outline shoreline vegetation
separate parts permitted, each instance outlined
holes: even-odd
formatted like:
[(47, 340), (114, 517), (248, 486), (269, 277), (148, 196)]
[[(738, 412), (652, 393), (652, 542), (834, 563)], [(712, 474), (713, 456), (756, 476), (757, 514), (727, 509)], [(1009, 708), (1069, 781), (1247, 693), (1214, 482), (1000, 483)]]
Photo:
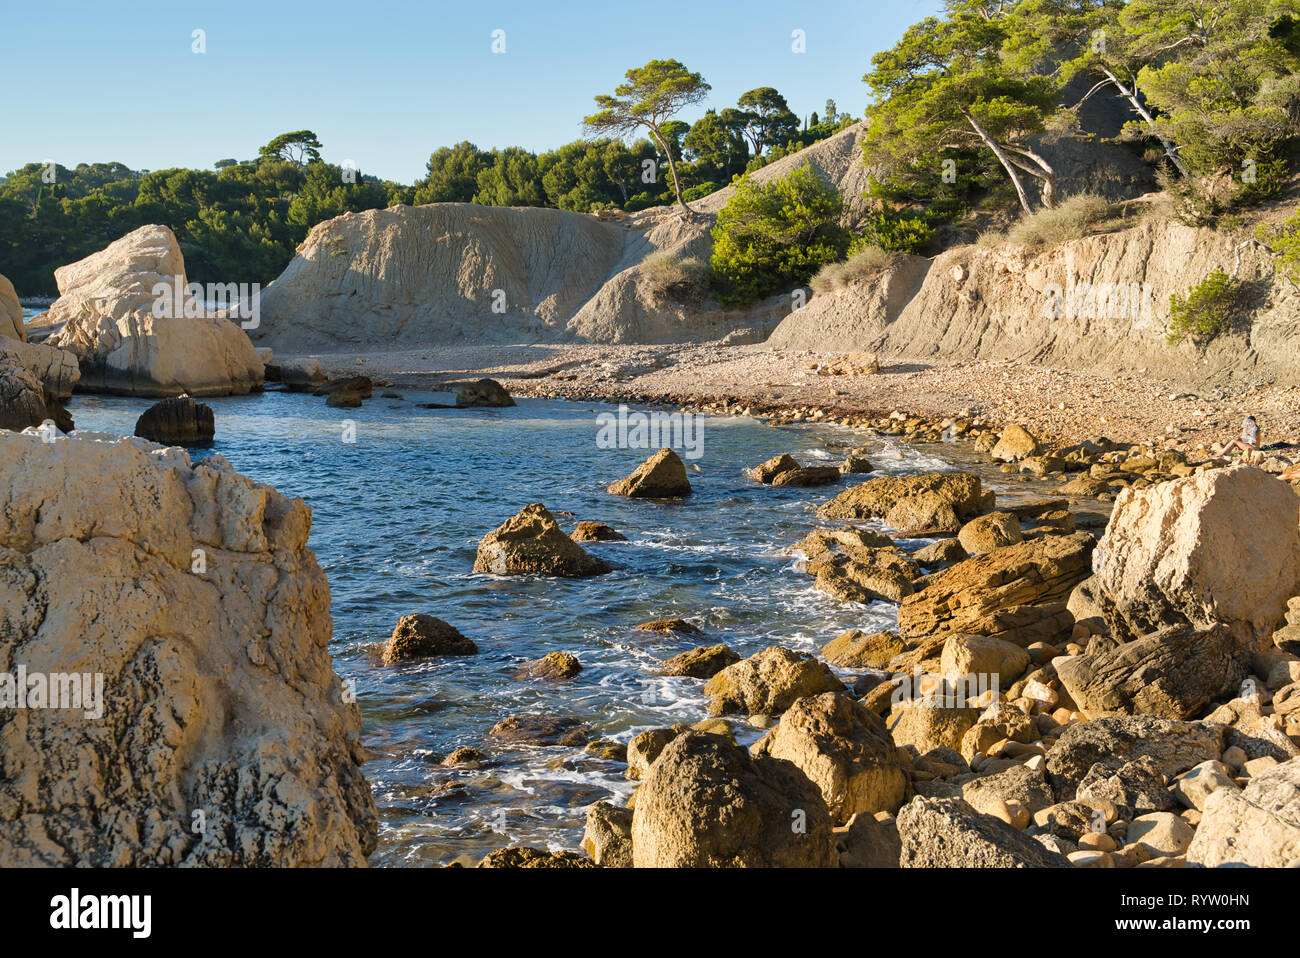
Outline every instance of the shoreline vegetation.
[[(590, 138), (541, 155), (460, 144), (433, 152), (423, 181), (403, 187), (327, 162), (309, 129), (276, 136), (251, 160), (140, 175), (117, 164), (26, 165), (0, 189), (0, 326), (0, 586), (6, 601), (0, 662), (21, 654), (107, 679), (92, 708), (64, 700), (81, 686), (0, 679), (0, 728), (23, 709), (10, 778), (0, 776), (0, 865), (358, 866), (373, 855), (381, 834), (356, 691), (333, 671), (329, 585), (310, 546), (311, 508), (213, 455), (194, 462), (186, 451), (219, 442), (221, 423), (204, 399), (291, 391), (338, 413), (343, 443), (356, 441), (354, 411), (406, 387), (456, 393), (421, 410), (509, 409), (524, 395), (848, 427), (842, 460), (799, 461), (789, 452), (746, 464), (744, 492), (758, 503), (797, 488), (807, 521), (780, 568), (845, 607), (889, 606), (891, 628), (827, 636), (816, 654), (775, 644), (743, 656), (686, 618), (664, 617), (627, 627), (700, 639), (658, 667), (698, 683), (708, 715), (614, 740), (568, 714), (514, 714), (430, 766), (473, 769), (505, 745), (586, 750), (623, 765), (636, 787), (626, 803), (591, 802), (581, 850), (508, 846), (461, 865), (488, 867), (1292, 867), (1300, 865), (1300, 248), (1300, 0), (1231, 0), (1207, 18), (1182, 0), (951, 2), (870, 60), (867, 116), (796, 117), (778, 90), (760, 86), (689, 124), (678, 116), (707, 98), (705, 76), (670, 58), (632, 68), (583, 122)], [(491, 576), (490, 598), (537, 577), (587, 588), (617, 582), (619, 530), (545, 502), (507, 501), (463, 574)], [(651, 449), (630, 475), (590, 478), (595, 494), (708, 516), (698, 449)], [(392, 608), (393, 630), (372, 669), (478, 654), (483, 639), (428, 611)], [(130, 437), (76, 431), (79, 397), (97, 393), (151, 400)], [(939, 455), (951, 468), (892, 472), (861, 431)], [(514, 681), (569, 682), (584, 670), (578, 643), (521, 668)], [(19, 296), (58, 288), (48, 310), (26, 321)], [(251, 285), (253, 296), (210, 306), (203, 291)]]

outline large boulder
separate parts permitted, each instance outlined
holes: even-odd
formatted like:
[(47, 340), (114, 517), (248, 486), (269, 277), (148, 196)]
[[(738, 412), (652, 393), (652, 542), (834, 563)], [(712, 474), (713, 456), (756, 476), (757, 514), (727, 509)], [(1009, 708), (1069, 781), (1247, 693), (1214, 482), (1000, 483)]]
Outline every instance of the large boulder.
[(1300, 862), (1300, 758), (1294, 758), (1254, 776), (1242, 792), (1228, 786), (1213, 791), (1205, 800), (1200, 823), (1187, 851), (1187, 861), (1212, 868), (1227, 865), (1263, 867), (1296, 867)]
[(81, 376), (76, 354), (47, 344), (23, 342), (18, 340), (0, 337), (0, 360), (12, 360), (24, 367), (39, 381), (46, 396), (60, 402), (68, 400)]
[(723, 715), (735, 713), (773, 715), (782, 713), (800, 698), (830, 691), (844, 691), (844, 687), (825, 664), (810, 655), (795, 652), (781, 646), (771, 646), (718, 672), (704, 686), (704, 694), (710, 697), (710, 714)]
[(11, 282), (4, 276), (0, 274), (0, 339), (11, 339), (23, 342), (27, 340), (21, 305)]
[(792, 763), (765, 757), (752, 757), (749, 752), (719, 736), (691, 731), (672, 740), (648, 769), (636, 796), (631, 831), (635, 867), (834, 867), (836, 856), (831, 820), (819, 789)]
[(1036, 455), (1042, 448), (1038, 439), (1026, 429), (1018, 425), (1012, 424), (1003, 430), (990, 454), (995, 459), (1008, 462), (1027, 458)]
[(515, 401), (506, 389), (496, 380), (486, 378), (458, 385), (456, 392), (456, 405), (461, 408), (472, 407), (511, 407), (516, 405)]
[(1128, 641), (1167, 626), (1187, 623), (1203, 628), (1220, 622), (1228, 626), (1237, 642), (1252, 651), (1266, 648), (1275, 629), (1282, 623), (1288, 599), (1300, 592), (1300, 501), (1287, 484), (1252, 466), (1236, 465), (1141, 489), (1126, 489), (1120, 494), (1105, 533), (1098, 546), (1097, 584), (1113, 634)]
[(1224, 625), (1201, 630), (1185, 624), (1173, 626), (1105, 651), (1055, 659), (1055, 668), (1061, 683), (1083, 714), (1094, 718), (1106, 713), (1147, 714), (1173, 719), (1191, 719), (1213, 703), (1234, 697), (1248, 671), (1248, 661)]
[(187, 294), (178, 302), (173, 290), (186, 288), (184, 260), (171, 229), (157, 225), (138, 228), (99, 252), (54, 272), (61, 295), (47, 313), (46, 322), (64, 324), (49, 340), (49, 344), (75, 353), (81, 368), (81, 388), (88, 391), (143, 396), (201, 396), (245, 394), (263, 386), (265, 366), (239, 323), (213, 312)]
[(382, 662), (388, 665), (435, 656), (451, 655), (456, 656), (477, 654), (478, 646), (453, 626), (441, 619), (422, 613), (403, 615), (396, 624), (382, 651)]
[(191, 447), (211, 445), (214, 439), (215, 429), (214, 412), (210, 406), (195, 402), (188, 397), (164, 399), (148, 408), (137, 420), (134, 432), (136, 436), (161, 444)]
[(857, 813), (896, 812), (907, 794), (908, 778), (895, 746), (881, 718), (842, 693), (828, 692), (795, 700), (778, 724), (753, 746), (753, 754), (791, 761), (819, 788), (835, 825), (844, 825)]
[(1181, 721), (1149, 716), (1108, 716), (1068, 725), (1047, 754), (1046, 768), (1057, 797), (1062, 801), (1074, 799), (1079, 785), (1098, 763), (1110, 763), (1151, 759), (1155, 770), (1169, 779), (1205, 761), (1218, 760), (1224, 751), (1226, 726), (1209, 723)]
[(661, 449), (643, 463), (629, 476), (608, 486), (607, 491), (612, 494), (636, 498), (675, 498), (691, 494), (692, 490), (684, 465), (676, 453), (670, 447)]
[(937, 473), (911, 476), (889, 476), (872, 479), (846, 490), (819, 508), (819, 517), (859, 520), (873, 518), (888, 518), (899, 506), (913, 500), (923, 499), (931, 513), (937, 515), (943, 506), (957, 520), (970, 517), (979, 511), (982, 500), (981, 482), (977, 476), (963, 473)]
[(926, 587), (903, 600), (899, 612), (899, 630), (904, 638), (928, 636), (944, 631), (994, 636), (1025, 647), (1039, 641), (1051, 643), (1069, 635), (1073, 622), (1065, 606), (1072, 589), (1088, 576), (1095, 539), (1086, 531), (1067, 535), (1046, 536), (999, 548), (985, 555), (968, 558), (928, 578)]
[(309, 508), (239, 474), (219, 454), (193, 466), (183, 450), (92, 434), (46, 442), (32, 433), (0, 437), (0, 663), (35, 674), (82, 676), (80, 708), (37, 708), (9, 712), (0, 729), (6, 772), (0, 779), (0, 866), (244, 866), (361, 865), (377, 843), (377, 816), (371, 793), (361, 771), (360, 712), (331, 667), (329, 585), (308, 545)]
[(943, 867), (983, 868), (1068, 867), (1069, 861), (1001, 819), (978, 812), (961, 798), (927, 798), (918, 796), (898, 812), (897, 821), (901, 844), (900, 867)]
[(47, 419), (51, 418), (40, 383), (33, 374), (14, 360), (0, 355), (0, 429), (20, 431), (29, 427), (39, 427)]
[(480, 540), (473, 572), (501, 575), (522, 575), (531, 574), (562, 577), (584, 577), (604, 574), (611, 571), (611, 566), (603, 560), (589, 554), (566, 535), (544, 505), (534, 502)]

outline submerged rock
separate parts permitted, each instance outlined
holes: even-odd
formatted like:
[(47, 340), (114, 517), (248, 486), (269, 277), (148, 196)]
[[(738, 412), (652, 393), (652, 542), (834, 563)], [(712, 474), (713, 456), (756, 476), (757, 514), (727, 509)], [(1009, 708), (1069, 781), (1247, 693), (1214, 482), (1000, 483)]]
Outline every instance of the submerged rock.
[(643, 622), (634, 627), (639, 631), (647, 631), (662, 634), (672, 634), (695, 635), (703, 634), (701, 629), (684, 619), (680, 618), (665, 618)]
[(606, 574), (612, 568), (607, 562), (586, 552), (561, 530), (553, 517), (542, 504), (534, 502), (480, 540), (473, 572), (501, 575), (518, 575), (531, 574), (562, 577), (585, 577)]
[(596, 867), (594, 862), (576, 853), (567, 851), (556, 852), (521, 846), (511, 846), (491, 852), (480, 861), (477, 867), (482, 868), (592, 868)]
[(719, 736), (689, 731), (670, 742), (647, 771), (637, 793), (631, 828), (633, 859), (636, 867), (834, 867), (837, 858), (830, 817), (819, 790), (792, 763), (754, 756)]
[(685, 466), (673, 449), (664, 447), (639, 466), (631, 475), (608, 486), (607, 491), (611, 494), (639, 498), (676, 498), (691, 494), (692, 488), (686, 474)]
[(609, 526), (602, 523), (590, 521), (581, 521), (577, 525), (570, 537), (576, 542), (591, 541), (627, 541), (626, 537)]
[(153, 405), (138, 418), (134, 432), (136, 436), (167, 446), (199, 447), (211, 445), (215, 433), (214, 414), (212, 408), (205, 404), (195, 402), (188, 397), (165, 399)]
[(783, 470), (773, 477), (770, 484), (775, 487), (810, 487), (830, 484), (840, 481), (841, 473), (837, 466), (815, 466)]
[(662, 669), (667, 675), (709, 679), (723, 669), (739, 661), (740, 656), (724, 644), (719, 643), (711, 646), (701, 646), (674, 656), (663, 663)]
[(314, 390), (313, 395), (326, 397), (326, 406), (345, 408), (357, 408), (363, 404), (363, 400), (371, 398), (373, 394), (373, 381), (367, 376), (353, 376), (327, 382)]
[(456, 406), (461, 408), (472, 407), (512, 407), (517, 404), (506, 389), (498, 382), (492, 379), (485, 378), (472, 382), (458, 385), (456, 391)]
[(444, 620), (422, 613), (401, 616), (382, 651), (382, 664), (389, 665), (433, 656), (454, 655), (472, 655), (478, 652), (477, 645)]
[(566, 680), (574, 677), (582, 671), (582, 666), (578, 659), (570, 653), (564, 652), (551, 652), (538, 661), (531, 663), (525, 668), (524, 673), (529, 677), (553, 680)]
[[(156, 447), (137, 439), (58, 438), (51, 444), (30, 433), (5, 436), (0, 466), (0, 660), (38, 670), (103, 676), (97, 717), (87, 718), (85, 709), (34, 709), (6, 725), (5, 760), (24, 775), (0, 778), (0, 864), (7, 866), (351, 866), (363, 864), (377, 842), (377, 816), (371, 792), (361, 772), (360, 713), (331, 667), (328, 582), (307, 544), (311, 514), (304, 504), (239, 475), (219, 454), (193, 466), (182, 449)], [(209, 827), (194, 831), (197, 811)]]
[(541, 715), (509, 716), (489, 729), (488, 736), (502, 744), (553, 747), (557, 746), (572, 747), (585, 745), (589, 740), (589, 727), (578, 718)]

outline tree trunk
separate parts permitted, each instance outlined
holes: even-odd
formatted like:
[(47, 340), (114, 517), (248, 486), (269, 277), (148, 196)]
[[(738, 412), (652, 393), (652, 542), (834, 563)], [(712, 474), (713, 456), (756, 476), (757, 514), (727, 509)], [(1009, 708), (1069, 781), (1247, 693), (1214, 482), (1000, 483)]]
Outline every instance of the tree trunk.
[(1191, 174), (1188, 169), (1177, 155), (1173, 144), (1167, 139), (1155, 128), (1154, 119), (1137, 96), (1135, 88), (1131, 90), (1125, 87), (1123, 83), (1110, 69), (1103, 65), (1099, 65), (1099, 69), (1130, 103), (1160, 142), (1170, 160), (1184, 177), (1189, 178)]
[(982, 127), (967, 110), (962, 108), (961, 112), (984, 143), (995, 155), (1012, 181), (1022, 207), (1027, 214), (1032, 214), (1033, 211), (1022, 183), (1015, 166), (1005, 152)]
[(688, 206), (682, 195), (673, 156), (671, 151), (658, 130), (656, 126), (648, 126), (654, 138), (667, 157), (674, 190), (677, 201), (690, 218), (695, 218), (695, 211)]

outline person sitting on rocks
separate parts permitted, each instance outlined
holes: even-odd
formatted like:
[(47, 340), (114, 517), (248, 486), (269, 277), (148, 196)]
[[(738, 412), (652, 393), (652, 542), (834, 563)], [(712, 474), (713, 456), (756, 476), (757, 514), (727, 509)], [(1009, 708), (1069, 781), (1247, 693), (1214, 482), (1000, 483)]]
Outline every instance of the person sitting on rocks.
[(1220, 455), (1225, 457), (1235, 450), (1240, 449), (1244, 458), (1259, 450), (1260, 432), (1259, 427), (1254, 416), (1248, 416), (1244, 423), (1240, 437), (1233, 439), (1222, 451)]

